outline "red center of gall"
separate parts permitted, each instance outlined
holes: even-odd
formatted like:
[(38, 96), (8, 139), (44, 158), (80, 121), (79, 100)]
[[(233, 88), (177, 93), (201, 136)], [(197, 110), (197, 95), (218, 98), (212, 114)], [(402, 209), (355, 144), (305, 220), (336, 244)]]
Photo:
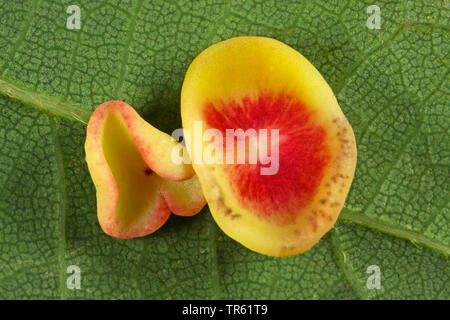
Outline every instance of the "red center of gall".
[(267, 165), (258, 162), (254, 164), (224, 164), (227, 173), (232, 190), (239, 200), (241, 206), (249, 210), (261, 218), (270, 220), (279, 224), (291, 223), (296, 217), (296, 213), (302, 208), (308, 205), (316, 193), (324, 174), (324, 169), (330, 161), (330, 154), (325, 145), (326, 130), (315, 122), (314, 112), (308, 109), (306, 105), (291, 95), (284, 93), (274, 94), (262, 93), (255, 97), (245, 97), (239, 101), (232, 100), (228, 101), (208, 102), (203, 109), (203, 115), (208, 127), (218, 129), (225, 135), (226, 129), (253, 129), (257, 131), (261, 129), (279, 129), (279, 171), (273, 175), (261, 175), (259, 167)]

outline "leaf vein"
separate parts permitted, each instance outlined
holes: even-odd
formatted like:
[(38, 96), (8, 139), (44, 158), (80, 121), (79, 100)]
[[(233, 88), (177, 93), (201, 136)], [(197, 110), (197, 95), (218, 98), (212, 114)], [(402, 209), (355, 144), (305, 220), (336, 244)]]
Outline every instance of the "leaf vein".
[(450, 254), (450, 248), (434, 239), (431, 239), (415, 231), (405, 229), (395, 225), (369, 217), (363, 213), (357, 212), (344, 208), (340, 215), (342, 219), (365, 227), (371, 229), (373, 229), (386, 234), (403, 239), (411, 241), (412, 243), (421, 245), (443, 255), (448, 257)]
[(330, 241), (332, 249), (334, 253), (337, 264), (341, 269), (343, 273), (345, 278), (348, 282), (354, 291), (357, 296), (361, 299), (368, 299), (363, 290), (354, 273), (354, 271), (345, 252), (340, 246), (339, 242), (336, 228), (333, 228), (330, 233), (329, 241)]
[(136, 20), (138, 14), (143, 4), (143, 0), (140, 0), (134, 9), (133, 15), (130, 20), (129, 28), (127, 36), (127, 40), (124, 47), (121, 58), (121, 66), (118, 80), (114, 95), (116, 99), (119, 99), (120, 93), (123, 83), (123, 81), (126, 75), (126, 69), (128, 61), (129, 55), (129, 51), (130, 49), (135, 28)]
[(65, 173), (63, 156), (60, 139), (58, 134), (56, 121), (53, 117), (49, 117), (49, 121), (54, 142), (56, 158), (56, 167), (58, 174), (57, 185), (58, 185), (60, 201), (58, 202), (59, 206), (59, 235), (58, 260), (60, 295), (60, 299), (66, 299), (66, 293), (64, 280), (65, 278), (65, 257), (67, 246), (67, 193), (65, 183)]

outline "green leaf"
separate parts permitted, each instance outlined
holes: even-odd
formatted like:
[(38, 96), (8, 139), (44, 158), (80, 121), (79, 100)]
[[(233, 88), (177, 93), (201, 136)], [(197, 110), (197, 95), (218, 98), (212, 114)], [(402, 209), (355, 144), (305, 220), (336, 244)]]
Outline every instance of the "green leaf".
[[(381, 30), (366, 28), (368, 1), (177, 1), (76, 1), (81, 10), (81, 30), (68, 30), (66, 25), (68, 1), (14, 1), (0, 0), (0, 224), (0, 298), (123, 298), (176, 299), (241, 298), (314, 299), (449, 298), (449, 190), (450, 147), (449, 140), (449, 5), (448, 1), (377, 1), (381, 11)], [(103, 234), (97, 222), (95, 192), (84, 159), (85, 124), (92, 110), (102, 102), (113, 99), (124, 100), (133, 106), (152, 124), (168, 133), (181, 126), (179, 106), (180, 89), (186, 69), (196, 55), (211, 44), (237, 35), (262, 35), (279, 39), (301, 52), (318, 68), (330, 84), (355, 131), (359, 151), (356, 176), (345, 207), (335, 228), (307, 253), (287, 258), (271, 258), (252, 252), (225, 236), (214, 223), (207, 208), (193, 218), (171, 217), (166, 225), (150, 236), (129, 240), (114, 239)], [(81, 270), (81, 289), (67, 289), (67, 268), (76, 264)], [(379, 266), (381, 273), (381, 289), (368, 289), (366, 269), (372, 265)]]

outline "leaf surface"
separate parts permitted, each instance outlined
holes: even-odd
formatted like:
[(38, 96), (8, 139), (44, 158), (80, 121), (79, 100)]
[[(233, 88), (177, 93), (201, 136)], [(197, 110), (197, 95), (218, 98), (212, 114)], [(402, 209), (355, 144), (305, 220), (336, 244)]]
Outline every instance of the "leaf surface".
[[(66, 25), (68, 1), (12, 1), (0, 0), (0, 216), (0, 298), (196, 299), (221, 298), (266, 299), (449, 298), (449, 160), (449, 51), (448, 1), (377, 1), (381, 11), (382, 30), (371, 30), (366, 27), (368, 2), (364, 1), (140, 1), (77, 1), (81, 11), (81, 30), (67, 30)], [(112, 98), (126, 101), (155, 126), (168, 133), (181, 126), (179, 105), (180, 89), (186, 69), (197, 54), (213, 43), (238, 35), (260, 35), (276, 38), (298, 50), (317, 67), (332, 87), (344, 112), (354, 128), (358, 146), (358, 165), (354, 182), (338, 224), (312, 250), (297, 256), (280, 259), (263, 256), (248, 250), (224, 235), (213, 221), (207, 208), (193, 218), (171, 217), (165, 226), (151, 236), (130, 240), (114, 239), (103, 234), (97, 222), (95, 192), (84, 158), (85, 123), (94, 107)], [(72, 264), (81, 268), (81, 290), (67, 289), (67, 268)], [(370, 290), (366, 285), (370, 265), (380, 266), (381, 289)]]

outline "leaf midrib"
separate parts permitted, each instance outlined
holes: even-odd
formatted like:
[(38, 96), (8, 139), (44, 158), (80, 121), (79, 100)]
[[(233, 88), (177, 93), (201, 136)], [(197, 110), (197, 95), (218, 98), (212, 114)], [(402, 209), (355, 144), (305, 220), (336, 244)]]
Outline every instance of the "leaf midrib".
[(39, 92), (33, 90), (20, 83), (14, 81), (3, 76), (0, 76), (0, 95), (6, 96), (10, 98), (18, 101), (25, 105), (27, 105), (47, 114), (64, 118), (71, 120), (75, 120), (79, 123), (87, 125), (91, 114), (91, 112), (85, 110), (90, 109), (74, 103), (65, 101), (63, 98), (52, 96)]

